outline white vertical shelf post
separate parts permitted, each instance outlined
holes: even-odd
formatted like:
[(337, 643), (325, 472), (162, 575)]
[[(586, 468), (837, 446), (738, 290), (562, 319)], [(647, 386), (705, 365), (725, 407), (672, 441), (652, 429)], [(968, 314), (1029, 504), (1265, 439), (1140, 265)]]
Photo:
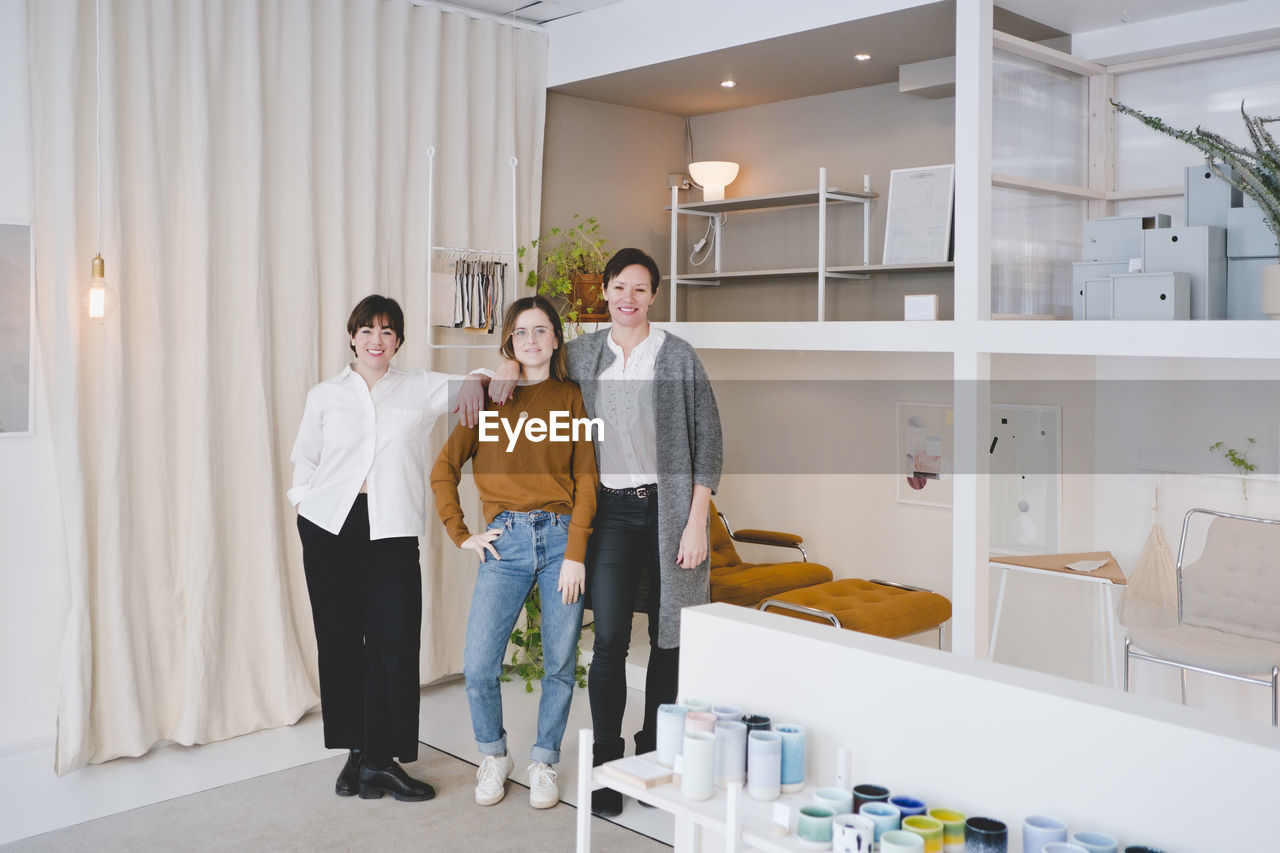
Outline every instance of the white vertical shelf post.
[(591, 846), (591, 795), (593, 788), (592, 778), (593, 766), (593, 730), (584, 728), (579, 731), (578, 758), (578, 794), (576, 814), (576, 853), (589, 853)]
[[(670, 230), (671, 236), (669, 277), (671, 286), (669, 297), (669, 322), (677, 322), (678, 257), (679, 191), (679, 186), (672, 185), (671, 190), (671, 226)], [(717, 240), (717, 253), (719, 248)]]
[(826, 244), (827, 236), (827, 172), (826, 167), (819, 167), (818, 210), (817, 305), (817, 318), (819, 322), (825, 321)]
[(952, 651), (971, 657), (983, 657), (987, 650), (988, 621), (989, 497), (988, 459), (983, 442), (990, 434), (990, 355), (979, 350), (979, 325), (990, 320), (991, 234), (991, 149), (993, 17), (992, 0), (956, 0), (956, 60), (955, 159), (956, 189), (954, 314), (959, 333), (953, 359), (955, 478), (953, 492), (952, 596), (953, 600)]
[(518, 158), (511, 156), (508, 162), (511, 173), (511, 237), (512, 281), (512, 294), (514, 298), (519, 281), (519, 254), (517, 192), (517, 174)]
[(427, 243), (427, 335), (428, 353), (434, 347), (433, 328), (433, 302), (431, 290), (431, 280), (434, 255), (434, 161), (436, 150), (434, 146), (429, 146), (427, 150), (428, 164), (427, 219), (426, 239)]

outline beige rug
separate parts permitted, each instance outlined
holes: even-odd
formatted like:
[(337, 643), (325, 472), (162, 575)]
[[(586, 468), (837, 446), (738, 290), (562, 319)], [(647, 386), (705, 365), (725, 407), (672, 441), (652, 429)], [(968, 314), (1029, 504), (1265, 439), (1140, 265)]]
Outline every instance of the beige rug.
[[(133, 851), (381, 851), (421, 850), (450, 852), (574, 851), (577, 810), (564, 803), (544, 811), (529, 807), (527, 788), (509, 781), (506, 800), (493, 807), (479, 807), (474, 802), (475, 765), (423, 745), (418, 762), (405, 766), (413, 776), (429, 781), (437, 791), (436, 799), (422, 803), (402, 803), (387, 797), (377, 800), (336, 797), (332, 787), (345, 757), (336, 757), (29, 838), (4, 847), (5, 851), (91, 851), (98, 853)], [(666, 845), (598, 818), (592, 818), (593, 850), (608, 853), (651, 853), (670, 850)]]

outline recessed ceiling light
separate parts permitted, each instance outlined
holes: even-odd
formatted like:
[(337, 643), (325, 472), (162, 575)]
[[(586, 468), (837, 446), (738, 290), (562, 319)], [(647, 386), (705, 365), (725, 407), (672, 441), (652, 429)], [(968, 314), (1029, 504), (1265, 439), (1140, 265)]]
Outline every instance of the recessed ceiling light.
[(721, 82), (720, 85), (725, 88), (732, 88), (736, 86), (736, 82), (731, 79), (726, 79)]
[(870, 60), (871, 58), (870, 54), (860, 53), (854, 56), (855, 60), (861, 62)]

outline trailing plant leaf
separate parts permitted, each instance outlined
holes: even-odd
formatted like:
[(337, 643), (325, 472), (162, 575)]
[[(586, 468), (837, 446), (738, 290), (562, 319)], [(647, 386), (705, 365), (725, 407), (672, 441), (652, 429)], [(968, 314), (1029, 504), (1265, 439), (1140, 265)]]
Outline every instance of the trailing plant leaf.
[(1193, 132), (1169, 126), (1161, 119), (1113, 100), (1112, 105), (1117, 111), (1130, 116), (1155, 130), (1191, 145), (1205, 154), (1208, 166), (1214, 173), (1257, 202), (1263, 213), (1265, 222), (1280, 246), (1280, 145), (1265, 125), (1280, 121), (1280, 117), (1249, 116), (1242, 101), (1240, 111), (1253, 147), (1249, 149), (1231, 142), (1220, 135), (1197, 126)]
[[(523, 628), (517, 627), (512, 630), (509, 639), (513, 647), (508, 670), (499, 675), (499, 680), (505, 682), (512, 680), (512, 674), (524, 681), (526, 692), (533, 692), (533, 685), (546, 675), (541, 630), (541, 605), (539, 589), (535, 583), (524, 603), (525, 623)], [(586, 687), (587, 669), (580, 664), (581, 651), (580, 638), (575, 648), (575, 667), (574, 676), (577, 686)]]
[[(595, 217), (583, 217), (575, 213), (568, 228), (552, 227), (542, 236), (517, 249), (518, 272), (526, 273), (525, 284), (547, 298), (560, 309), (563, 320), (576, 325), (584, 305), (582, 300), (573, 296), (573, 280), (576, 275), (597, 275), (601, 273), (608, 259), (605, 249), (606, 238), (600, 235), (601, 226)], [(537, 253), (537, 265), (525, 269), (533, 253)]]

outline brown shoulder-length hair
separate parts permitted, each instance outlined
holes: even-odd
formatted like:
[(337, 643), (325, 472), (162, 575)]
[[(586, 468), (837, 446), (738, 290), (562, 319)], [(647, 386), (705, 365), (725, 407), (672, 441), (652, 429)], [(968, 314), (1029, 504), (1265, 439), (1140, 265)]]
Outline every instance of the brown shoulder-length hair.
[[(363, 298), (354, 308), (348, 320), (347, 329), (350, 337), (354, 337), (360, 327), (372, 327), (376, 321), (381, 320), (397, 334), (397, 348), (404, 344), (404, 317), (402, 309), (394, 299), (380, 295), (374, 294)], [(355, 347), (351, 344), (351, 350), (355, 352)]]
[(505, 313), (502, 328), (502, 341), (499, 348), (501, 356), (517, 362), (511, 338), (517, 318), (525, 311), (536, 308), (546, 315), (554, 332), (557, 345), (550, 362), (550, 375), (556, 380), (566, 380), (568, 376), (567, 356), (561, 320), (553, 305), (544, 296), (537, 295), (518, 299), (511, 304)]

